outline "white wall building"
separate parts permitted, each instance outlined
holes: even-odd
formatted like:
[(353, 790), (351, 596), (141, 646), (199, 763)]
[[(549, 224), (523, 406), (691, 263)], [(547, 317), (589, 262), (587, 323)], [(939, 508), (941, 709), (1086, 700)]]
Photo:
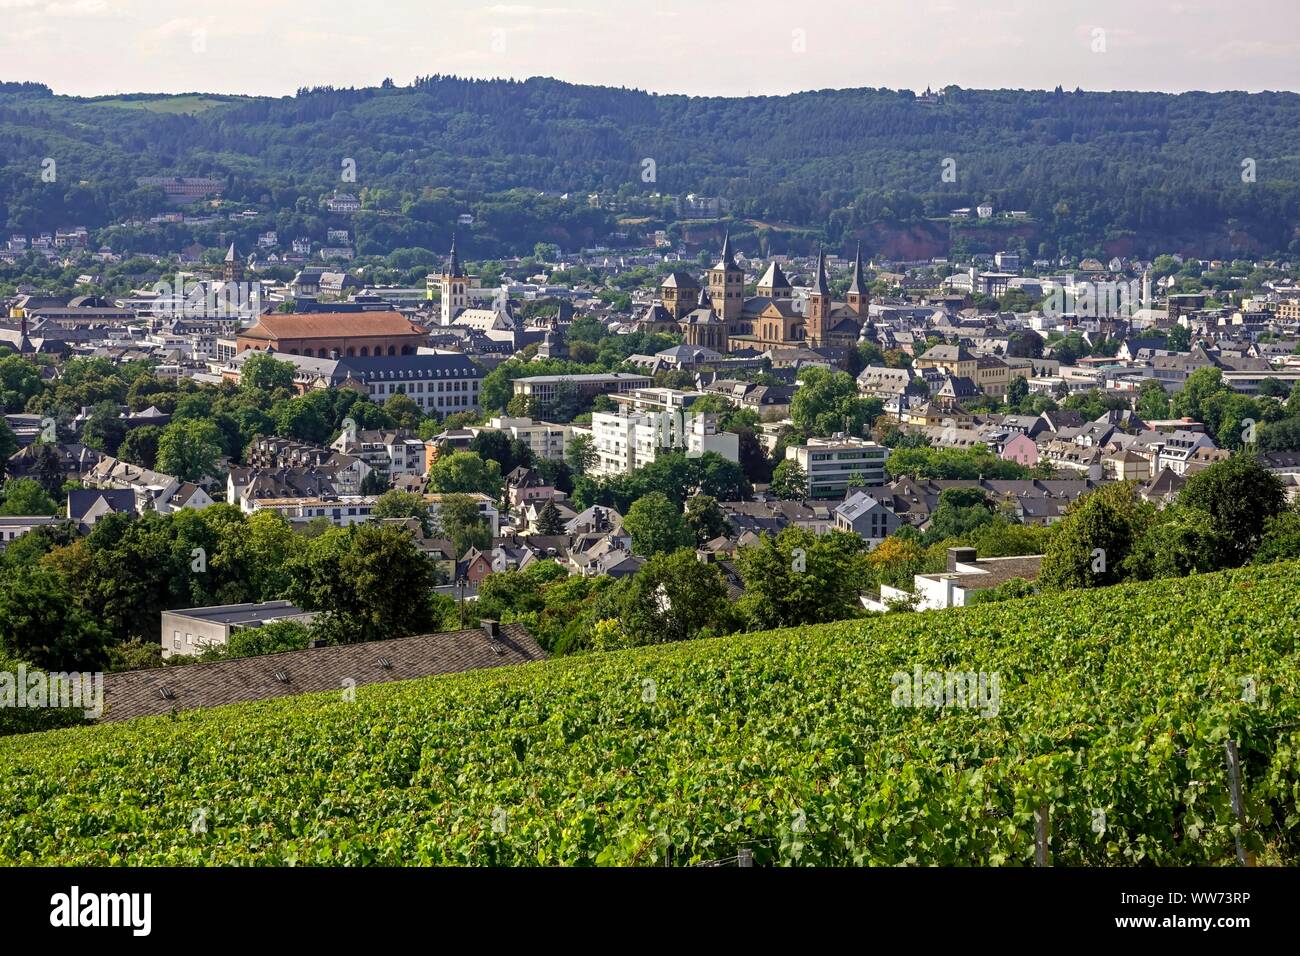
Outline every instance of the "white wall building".
[(673, 451), (684, 451), (689, 457), (698, 457), (710, 451), (735, 462), (739, 462), (739, 434), (718, 431), (716, 415), (697, 415), (689, 416), (667, 412), (620, 414), (600, 412), (593, 414), (592, 431), (597, 459), (589, 473), (594, 475), (628, 474), (655, 461), (660, 454)]
[(844, 497), (848, 491), (850, 477), (859, 476), (865, 487), (878, 487), (886, 483), (884, 464), (889, 454), (889, 449), (868, 440), (838, 435), (830, 438), (813, 438), (803, 445), (791, 445), (786, 447), (786, 459), (796, 461), (807, 477), (807, 495), (812, 498)]
[(498, 417), (491, 418), (487, 426), (470, 426), (469, 430), (475, 434), (486, 431), (500, 431), (512, 439), (518, 440), (527, 445), (535, 457), (550, 460), (562, 460), (575, 433), (573, 426), (542, 421), (526, 417)]

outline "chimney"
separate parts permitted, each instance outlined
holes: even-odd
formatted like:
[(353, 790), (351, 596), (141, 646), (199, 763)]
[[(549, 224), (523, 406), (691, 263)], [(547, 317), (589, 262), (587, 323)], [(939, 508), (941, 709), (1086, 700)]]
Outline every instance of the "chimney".
[(977, 549), (968, 547), (952, 547), (947, 549), (947, 572), (955, 572), (957, 563), (967, 564), (973, 562), (977, 559)]
[(499, 622), (491, 619), (481, 619), (480, 624), (485, 634), (490, 640), (495, 641), (499, 639)]

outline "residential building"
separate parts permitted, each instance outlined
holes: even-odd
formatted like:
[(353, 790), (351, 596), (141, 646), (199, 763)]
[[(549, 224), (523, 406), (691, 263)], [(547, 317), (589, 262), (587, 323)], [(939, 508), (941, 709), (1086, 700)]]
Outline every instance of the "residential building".
[(587, 374), (552, 375), (521, 377), (513, 381), (513, 395), (526, 397), (536, 408), (547, 408), (570, 387), (579, 399), (585, 401), (601, 394), (625, 394), (634, 390), (654, 386), (653, 377), (628, 373), (591, 373)]
[(974, 593), (1005, 584), (1015, 578), (1029, 582), (1037, 580), (1043, 555), (1017, 556), (979, 559), (975, 548), (948, 548), (946, 571), (933, 574), (915, 574), (912, 593), (883, 584), (878, 595), (864, 596), (861, 603), (869, 610), (885, 612), (893, 601), (914, 602), (917, 610), (929, 610), (966, 606)]
[(420, 476), (426, 473), (426, 443), (407, 431), (399, 429), (380, 429), (376, 430), (345, 431), (331, 444), (331, 448), (343, 454), (359, 458), (370, 470), (378, 472), (390, 483), (403, 476)]
[(811, 498), (843, 497), (850, 489), (850, 479), (860, 479), (864, 487), (882, 486), (886, 480), (884, 465), (890, 449), (867, 440), (840, 435), (829, 438), (810, 438), (806, 444), (786, 446), (786, 458), (796, 462), (807, 477), (807, 495)]
[(852, 494), (835, 509), (835, 527), (852, 532), (862, 538), (873, 549), (902, 526), (903, 521), (879, 500), (866, 492), (859, 491)]
[(718, 431), (718, 417), (714, 415), (685, 415), (666, 412), (652, 413), (628, 412), (620, 413), (593, 413), (592, 430), (597, 460), (590, 470), (591, 475), (628, 474), (655, 461), (662, 454), (676, 450), (694, 458), (711, 451), (733, 461), (739, 461), (739, 434)]
[(0, 516), (0, 550), (16, 539), (37, 528), (57, 525), (65, 519), (57, 516), (42, 516)]
[(241, 629), (256, 628), (273, 621), (290, 620), (308, 623), (316, 616), (299, 608), (288, 601), (275, 601), (171, 610), (161, 612), (162, 657), (166, 659), (178, 655), (198, 655), (209, 649), (226, 645), (232, 633)]
[(490, 419), (487, 426), (471, 426), (469, 430), (475, 434), (485, 431), (499, 431), (527, 446), (535, 457), (550, 460), (563, 460), (574, 433), (573, 426), (547, 422), (526, 417), (509, 417), (500, 416)]

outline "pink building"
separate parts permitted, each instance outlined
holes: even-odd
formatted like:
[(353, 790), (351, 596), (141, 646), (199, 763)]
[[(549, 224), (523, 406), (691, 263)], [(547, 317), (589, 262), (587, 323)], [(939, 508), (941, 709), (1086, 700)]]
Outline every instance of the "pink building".
[(1004, 444), (1001, 455), (1002, 459), (1016, 462), (1027, 467), (1034, 467), (1039, 461), (1038, 448), (1034, 440), (1023, 434), (1017, 434)]

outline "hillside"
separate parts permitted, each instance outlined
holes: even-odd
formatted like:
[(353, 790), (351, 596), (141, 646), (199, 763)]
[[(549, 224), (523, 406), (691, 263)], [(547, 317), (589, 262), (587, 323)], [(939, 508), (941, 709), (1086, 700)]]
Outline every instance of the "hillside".
[[(1248, 846), (1264, 863), (1296, 865), (1300, 818), (1300, 659), (1295, 622), (1300, 616), (1300, 563), (1219, 574), (961, 609), (719, 639), (368, 688), (351, 703), (329, 694), (0, 740), (0, 862), (21, 864), (360, 863), (387, 864), (682, 864), (734, 858), (740, 846), (752, 846), (757, 864), (1025, 864), (1033, 860), (1033, 808), (1049, 803), (1056, 864), (1231, 864), (1234, 850), (1223, 741), (1236, 740), (1244, 768)], [(980, 710), (894, 707), (892, 674), (920, 669), (997, 675), (997, 705)]]
[[(1300, 96), (1290, 93), (1092, 93), (950, 90), (939, 104), (885, 89), (823, 90), (776, 97), (702, 98), (568, 84), (548, 79), (475, 81), (433, 76), (408, 87), (301, 91), (296, 97), (256, 98), (199, 94), (81, 99), (0, 83), (0, 219), (11, 229), (50, 229), (76, 222), (98, 227), (149, 211), (152, 199), (134, 188), (137, 175), (214, 175), (228, 180), (228, 196), (288, 212), (316, 209), (321, 195), (336, 186), (367, 191), (369, 210), (402, 212), (416, 227), (357, 217), (357, 232), (387, 252), (394, 244), (441, 246), (464, 202), (475, 204), (480, 221), (465, 240), (468, 251), (530, 250), (535, 241), (588, 242), (614, 223), (587, 216), (586, 193), (648, 198), (651, 193), (718, 195), (735, 201), (735, 215), (826, 231), (832, 243), (864, 238), (869, 255), (929, 251), (948, 242), (947, 224), (928, 221), (983, 200), (1031, 214), (1028, 249), (1112, 249), (1126, 254), (1186, 250), (1200, 255), (1284, 251), (1300, 234), (1300, 157), (1290, 145), (1300, 122)], [(535, 216), (514, 188), (574, 194), (581, 210)], [(42, 158), (56, 157), (62, 171), (54, 184), (40, 180)], [(343, 158), (356, 160), (356, 184), (339, 182)], [(941, 181), (944, 159), (955, 159), (956, 182)], [(1242, 161), (1255, 160), (1256, 182), (1242, 182)], [(451, 190), (460, 205), (424, 195), (429, 190)], [(642, 181), (643, 160), (655, 160), (655, 181)], [(907, 224), (938, 232), (920, 243)]]

